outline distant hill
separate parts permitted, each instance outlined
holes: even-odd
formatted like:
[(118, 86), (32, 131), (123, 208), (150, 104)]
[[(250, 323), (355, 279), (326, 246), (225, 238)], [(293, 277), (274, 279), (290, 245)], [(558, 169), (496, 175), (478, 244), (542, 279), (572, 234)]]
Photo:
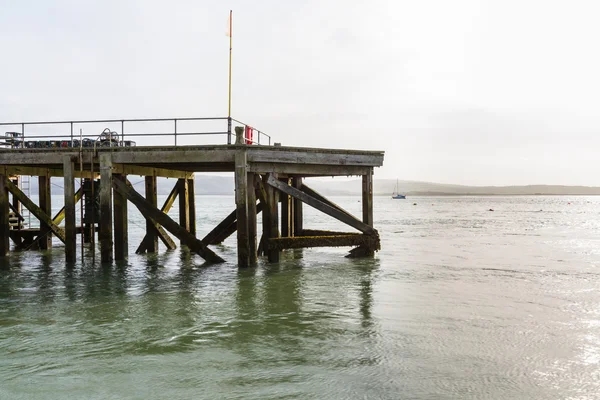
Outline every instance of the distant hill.
[[(576, 186), (544, 185), (509, 186), (469, 186), (413, 181), (398, 181), (398, 192), (409, 196), (426, 195), (546, 195), (600, 195), (600, 187)], [(333, 180), (329, 182), (317, 179), (309, 184), (316, 190), (325, 193), (343, 195), (357, 194), (361, 193), (362, 180), (339, 181)], [(374, 195), (391, 195), (396, 184), (396, 180), (382, 179), (374, 179)]]
[[(408, 196), (463, 195), (600, 195), (600, 187), (578, 186), (543, 185), (509, 186), (469, 186), (413, 181), (398, 181), (399, 187), (399, 192)], [(360, 195), (362, 184), (361, 179), (342, 180), (336, 179), (310, 178), (305, 181), (314, 189), (326, 195)], [(234, 195), (234, 176), (222, 176), (198, 174), (196, 176), (195, 193), (202, 195)], [(391, 195), (396, 184), (396, 180), (382, 179), (374, 179), (374, 195)], [(162, 195), (168, 194), (175, 183), (175, 179), (158, 178), (158, 193)], [(62, 194), (62, 178), (53, 178), (52, 194)], [(132, 176), (129, 179), (138, 191), (143, 193), (142, 177)], [(31, 182), (31, 193), (37, 193), (37, 180), (34, 176)]]

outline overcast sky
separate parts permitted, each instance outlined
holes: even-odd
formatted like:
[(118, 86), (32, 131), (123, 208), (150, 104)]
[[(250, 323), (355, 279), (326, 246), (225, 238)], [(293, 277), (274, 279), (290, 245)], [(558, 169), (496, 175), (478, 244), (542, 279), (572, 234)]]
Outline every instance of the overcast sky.
[(227, 116), (228, 39), (225, 34), (229, 8), (234, 10), (233, 116), (268, 133), (285, 145), (386, 150), (384, 167), (376, 171), (376, 177), (478, 185), (530, 184), (534, 183), (600, 185), (600, 110), (600, 54), (598, 50), (600, 3), (592, 0), (484, 0), (254, 1), (200, 1), (111, 0), (16, 1), (0, 0), (0, 121), (63, 119), (211, 116)]

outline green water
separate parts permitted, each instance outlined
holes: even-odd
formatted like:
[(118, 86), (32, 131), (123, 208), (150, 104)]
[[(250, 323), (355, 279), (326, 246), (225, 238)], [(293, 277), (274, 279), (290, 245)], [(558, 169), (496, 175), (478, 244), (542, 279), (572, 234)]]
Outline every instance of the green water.
[[(485, 198), (420, 198), (418, 204), (376, 197), (375, 223), (382, 236), (382, 250), (372, 259), (345, 259), (346, 249), (308, 249), (283, 252), (280, 265), (261, 262), (257, 268), (238, 270), (235, 264), (235, 241), (231, 239), (213, 249), (230, 262), (209, 267), (185, 249), (151, 255), (132, 254), (143, 235), (143, 219), (131, 209), (129, 262), (105, 266), (92, 262), (90, 249), (84, 250), (84, 260), (66, 268), (63, 249), (57, 242), (52, 251), (15, 253), (0, 262), (0, 399), (481, 399), (559, 398), (592, 399), (600, 392), (600, 247), (597, 237), (600, 221), (600, 200), (593, 198), (566, 199), (549, 197)], [(207, 231), (232, 210), (232, 198), (199, 196), (199, 235)], [(312, 228), (341, 228), (315, 212), (306, 209), (306, 224)], [(338, 198), (334, 200), (357, 215), (361, 210), (356, 198)]]
[(1, 273), (2, 310), (0, 316), (1, 362), (0, 398), (167, 398), (174, 399), (214, 397), (218, 393), (233, 398), (267, 398), (322, 397), (335, 381), (344, 392), (360, 392), (373, 385), (371, 376), (378, 363), (376, 355), (368, 350), (377, 343), (371, 315), (372, 299), (371, 277), (377, 261), (357, 261), (325, 264), (309, 272), (303, 267), (302, 252), (286, 254), (280, 265), (242, 271), (220, 266), (196, 269), (189, 254), (152, 257), (142, 264), (107, 267), (52, 268), (57, 259), (51, 255), (28, 257), (26, 267), (17, 258), (9, 270)]

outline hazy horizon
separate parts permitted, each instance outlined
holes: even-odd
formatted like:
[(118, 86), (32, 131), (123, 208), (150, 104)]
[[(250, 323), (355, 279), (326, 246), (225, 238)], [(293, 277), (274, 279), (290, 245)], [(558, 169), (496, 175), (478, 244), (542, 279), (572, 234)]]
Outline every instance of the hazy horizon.
[(600, 186), (596, 150), (599, 144), (600, 120), (594, 95), (600, 88), (600, 55), (593, 51), (600, 29), (595, 20), (600, 4), (590, 0), (564, 1), (552, 0), (475, 0), (403, 2), (376, 0), (372, 1), (282, 2), (271, 0), (248, 3), (240, 0), (216, 2), (182, 0), (168, 3), (151, 0), (89, 2), (32, 0), (18, 3), (4, 1), (0, 18), (0, 43), (5, 60), (0, 66), (4, 78), (0, 98), (0, 121), (207, 116), (227, 116), (228, 42), (225, 32), (229, 9), (234, 10), (232, 115), (268, 133), (284, 145), (345, 148), (386, 151), (384, 166), (376, 171), (376, 177), (383, 178), (483, 186), (539, 184)]
[[(572, 186), (548, 185), (496, 186), (471, 186), (419, 181), (400, 181), (397, 191), (410, 197), (417, 196), (497, 196), (547, 195), (596, 196), (600, 195), (600, 186)], [(358, 177), (344, 179), (340, 177), (330, 178), (309, 178), (305, 180), (306, 184), (326, 196), (361, 196), (362, 180)], [(196, 178), (196, 185), (195, 194), (200, 195), (218, 195), (231, 196), (234, 191), (234, 179), (233, 174), (226, 175), (216, 175), (208, 173), (197, 173)], [(388, 197), (396, 190), (396, 180), (374, 177), (374, 195)], [(159, 178), (158, 183), (158, 195), (167, 196), (172, 190), (174, 183), (173, 179)], [(63, 196), (62, 183), (62, 177), (53, 177), (52, 194), (58, 196)], [(138, 191), (143, 190), (143, 178), (131, 174), (128, 178)], [(30, 185), (31, 194), (35, 197), (38, 190), (37, 179), (32, 179)], [(76, 188), (80, 183), (76, 179)]]
[[(457, 186), (474, 187), (505, 187), (544, 186), (551, 186), (574, 187), (578, 186), (591, 187), (600, 187), (600, 184), (594, 185), (586, 185), (564, 184), (542, 183), (505, 184), (500, 185), (486, 184), (474, 184), (472, 185), (453, 182), (430, 181), (411, 179), (404, 179), (398, 178), (399, 182), (419, 183), (423, 183), (439, 185)], [(352, 177), (334, 177), (336, 181), (356, 181), (361, 178), (357, 176)], [(375, 169), (374, 180), (396, 181), (396, 178), (384, 177), (378, 175)], [(329, 177), (314, 177), (309, 179), (324, 180), (329, 180), (333, 178)]]

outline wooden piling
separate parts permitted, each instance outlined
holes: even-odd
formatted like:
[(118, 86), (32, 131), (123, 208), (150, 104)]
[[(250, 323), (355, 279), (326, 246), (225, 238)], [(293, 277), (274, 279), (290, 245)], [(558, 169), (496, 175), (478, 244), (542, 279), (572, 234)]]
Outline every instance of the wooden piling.
[(248, 207), (248, 232), (249, 254), (249, 265), (253, 266), (257, 264), (257, 211), (256, 198), (255, 177), (255, 173), (247, 173)]
[[(12, 198), (12, 206), (11, 208), (17, 213), (22, 214), (22, 208), (21, 203), (17, 197), (13, 195)], [(16, 176), (12, 181), (17, 187), (21, 187), (22, 180), (22, 176)]]
[[(52, 215), (51, 198), (51, 177), (46, 169), (46, 174), (38, 177), (39, 201), (39, 205), (42, 211), (48, 215)], [(49, 226), (40, 221), (40, 231), (39, 248), (42, 250), (46, 250), (52, 248), (52, 234)]]
[(250, 266), (249, 255), (250, 251), (249, 244), (248, 217), (248, 188), (247, 165), (246, 150), (238, 150), (235, 155), (235, 195), (236, 209), (237, 231), (237, 241), (238, 263), (238, 267), (243, 268)]
[[(114, 205), (114, 233), (115, 243), (114, 247), (115, 253), (115, 261), (121, 261), (128, 259), (128, 224), (127, 201), (127, 197), (118, 191), (113, 192)], [(126, 181), (126, 176), (121, 174), (115, 174), (113, 177), (114, 180), (119, 180), (125, 183)]]
[[(263, 235), (265, 239), (279, 238), (278, 215), (278, 192), (272, 185), (265, 185), (267, 205), (267, 209), (262, 212), (268, 213), (268, 224), (263, 230)], [(269, 262), (275, 263), (279, 262), (280, 254), (280, 249), (266, 249)], [(267, 181), (272, 180), (277, 180), (276, 174), (267, 174)]]
[(193, 176), (187, 180), (188, 190), (188, 211), (189, 227), (189, 231), (192, 235), (196, 236), (196, 214), (195, 191), (195, 180)]
[[(178, 181), (178, 189), (179, 193), (178, 197), (179, 201), (179, 225), (183, 228), (188, 232), (190, 231), (189, 216), (189, 208), (188, 185), (188, 180), (184, 178), (180, 178)], [(184, 244), (181, 240), (180, 244)]]
[[(147, 230), (147, 233), (135, 252), (140, 254), (145, 252), (152, 248), (153, 236), (157, 236), (169, 250), (173, 250), (177, 248), (176, 244), (170, 237), (162, 226), (156, 223), (156, 219), (149, 218), (144, 214), (143, 214), (147, 222), (146, 226)], [(173, 205), (178, 195), (179, 189), (178, 183), (176, 183), (164, 203), (160, 211), (165, 214), (167, 214)], [(156, 205), (148, 201), (147, 203), (149, 207), (156, 209)], [(156, 189), (156, 185), (154, 182), (154, 192)]]
[(362, 176), (362, 206), (363, 222), (369, 226), (373, 227), (373, 170), (374, 169), (370, 168), (369, 173)]
[(9, 201), (8, 190), (6, 184), (8, 177), (0, 174), (0, 258), (8, 255), (10, 247), (9, 232)]
[(269, 208), (267, 200), (267, 195), (266, 184), (264, 184), (264, 180), (266, 180), (266, 175), (261, 176), (257, 173), (255, 177), (256, 190), (259, 200), (259, 205), (262, 209), (262, 233), (258, 245), (257, 253), (259, 257), (260, 256), (266, 255), (264, 244), (269, 235), (269, 231), (268, 227), (270, 227), (269, 216)]
[[(292, 217), (293, 221), (293, 236), (299, 236), (303, 229), (303, 205), (301, 200), (297, 199), (293, 199), (293, 213)], [(302, 177), (293, 177), (292, 180), (292, 186), (295, 188), (300, 190), (302, 187)]]
[(93, 207), (92, 188), (91, 186), (95, 183), (93, 179), (83, 179), (83, 187), (79, 189), (82, 191), (83, 197), (83, 201), (81, 205), (84, 210), (84, 221), (82, 222), (83, 228), (83, 243), (91, 243), (92, 239), (92, 224), (95, 223), (94, 219)]
[[(291, 214), (290, 216), (291, 208), (290, 204), (291, 202), (291, 196), (283, 193), (278, 193), (281, 198), (280, 205), (281, 203), (281, 237), (290, 237), (292, 233), (290, 230), (292, 224), (291, 221)], [(287, 185), (289, 185), (291, 181), (287, 178), (280, 180)]]
[(100, 183), (100, 230), (99, 234), (101, 258), (101, 263), (108, 263), (112, 262), (113, 258), (112, 217), (112, 159), (110, 153), (101, 153), (99, 157), (101, 178)]
[[(143, 250), (149, 253), (154, 253), (158, 252), (158, 236), (151, 220), (146, 219), (146, 236), (147, 244)], [(145, 176), (145, 197), (147, 202), (151, 205), (156, 208), (157, 206), (157, 180), (156, 176)]]
[(64, 192), (65, 224), (65, 255), (67, 263), (74, 263), (76, 260), (76, 223), (75, 200), (74, 177), (74, 162), (70, 155), (63, 158), (64, 182), (63, 188)]
[(83, 186), (79, 189), (83, 191), (83, 200), (80, 207), (83, 207), (83, 221), (80, 223), (83, 227), (83, 243), (91, 243), (92, 239), (92, 225), (88, 219), (92, 216), (91, 212), (92, 212), (90, 200), (93, 201), (91, 192), (94, 181), (87, 179), (83, 179)]

